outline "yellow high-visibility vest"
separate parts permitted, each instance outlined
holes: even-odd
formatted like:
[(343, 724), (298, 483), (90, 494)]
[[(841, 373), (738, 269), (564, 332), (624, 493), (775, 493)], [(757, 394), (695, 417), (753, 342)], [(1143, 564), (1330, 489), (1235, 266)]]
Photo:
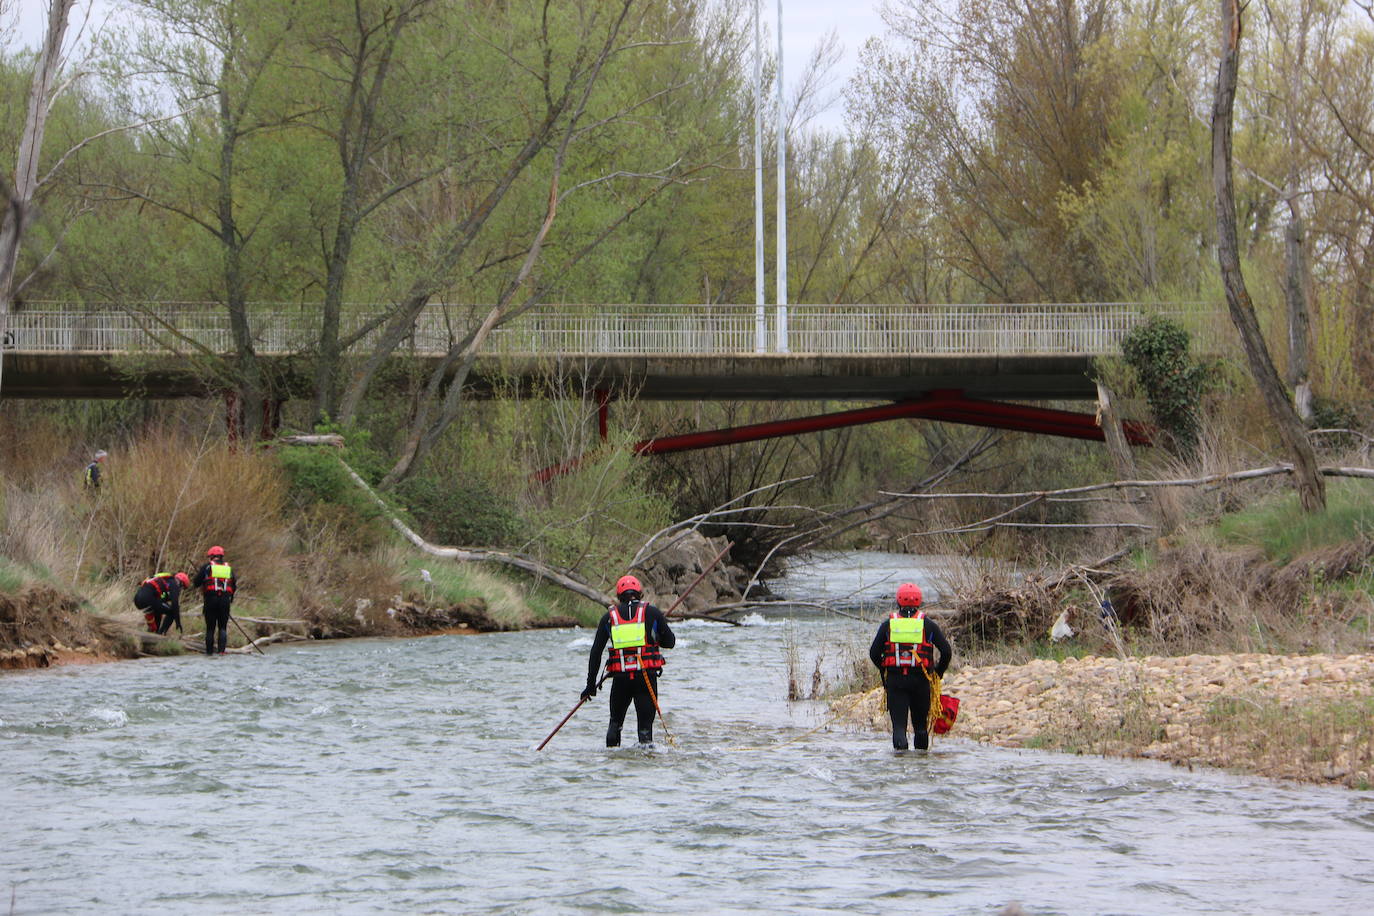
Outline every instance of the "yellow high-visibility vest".
[(226, 564), (211, 563), (208, 584), (210, 591), (219, 592), (231, 592), (230, 581), (232, 577), (232, 567)]
[(890, 641), (894, 643), (907, 643), (918, 644), (924, 642), (924, 628), (925, 621), (923, 616), (914, 616), (910, 617), (894, 617), (889, 622)]
[(647, 645), (646, 628), (642, 618), (637, 622), (633, 621), (615, 624), (611, 626), (611, 641), (613, 649), (622, 650), (638, 648)]

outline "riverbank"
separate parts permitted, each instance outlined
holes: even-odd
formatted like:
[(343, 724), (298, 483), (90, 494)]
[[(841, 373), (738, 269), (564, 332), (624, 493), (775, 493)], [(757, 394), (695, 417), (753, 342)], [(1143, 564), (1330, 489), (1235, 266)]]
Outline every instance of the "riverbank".
[[(961, 668), (946, 675), (943, 691), (961, 699), (959, 719), (951, 735), (1002, 746), (1163, 760), (1182, 766), (1210, 766), (1277, 778), (1369, 789), (1374, 785), (1374, 654), (1292, 656), (1235, 654), (1117, 659), (1093, 657), (1033, 661), (1025, 664)], [(879, 691), (855, 703), (853, 720), (878, 731), (890, 728), (883, 695)]]

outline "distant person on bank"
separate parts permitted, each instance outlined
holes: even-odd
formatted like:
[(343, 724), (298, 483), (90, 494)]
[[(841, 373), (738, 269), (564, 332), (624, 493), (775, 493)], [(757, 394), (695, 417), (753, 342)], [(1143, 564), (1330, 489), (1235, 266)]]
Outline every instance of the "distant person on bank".
[(101, 485), (102, 466), (109, 454), (103, 450), (97, 450), (93, 456), (93, 460), (85, 467), (84, 480), (85, 486), (91, 490), (99, 490)]
[(205, 652), (207, 656), (225, 653), (227, 646), (227, 628), (237, 583), (232, 567), (226, 562), (224, 547), (212, 546), (207, 552), (207, 562), (198, 571), (193, 581), (194, 586), (203, 590), (203, 612), (205, 619)]
[(658, 681), (664, 662), (661, 650), (675, 646), (675, 637), (662, 611), (642, 600), (642, 586), (636, 577), (626, 574), (616, 584), (617, 604), (610, 606), (597, 627), (590, 653), (587, 684), (581, 695), (584, 700), (596, 695), (602, 651), (611, 643), (606, 671), (612, 679), (609, 702), (610, 718), (606, 739), (606, 747), (620, 747), (623, 722), (632, 701), (635, 706), (638, 742), (642, 745), (652, 745)]
[(133, 597), (135, 607), (144, 612), (149, 632), (165, 635), (174, 622), (179, 632), (183, 632), (180, 615), (180, 593), (190, 586), (190, 580), (185, 572), (160, 572), (142, 582)]
[(908, 749), (907, 724), (910, 719), (916, 750), (929, 749), (928, 721), (931, 699), (931, 687), (928, 671), (942, 677), (950, 664), (952, 652), (949, 642), (937, 624), (921, 613), (922, 593), (918, 585), (909, 582), (899, 585), (896, 595), (898, 608), (880, 625), (870, 648), (869, 657), (880, 671), (885, 689), (892, 726), (892, 742), (895, 750)]

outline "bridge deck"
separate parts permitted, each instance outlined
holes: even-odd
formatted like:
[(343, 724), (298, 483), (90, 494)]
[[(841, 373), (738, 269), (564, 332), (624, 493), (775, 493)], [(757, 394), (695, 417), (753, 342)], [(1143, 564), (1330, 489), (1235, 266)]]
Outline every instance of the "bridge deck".
[[(789, 306), (784, 318), (775, 307), (733, 306), (540, 306), (494, 332), (469, 381), (477, 395), (488, 394), (504, 384), (527, 391), (588, 387), (635, 393), (647, 399), (904, 399), (935, 389), (962, 389), (977, 396), (1029, 399), (1091, 398), (1096, 395), (1089, 376), (1095, 357), (1119, 353), (1121, 338), (1146, 317), (1146, 306), (1114, 303), (1079, 305), (974, 306)], [(216, 384), (203, 369), (204, 353), (229, 353), (233, 344), (223, 310), (163, 306), (96, 312), (55, 309), (29, 310), (11, 315), (5, 335), (4, 397), (176, 397), (208, 393)], [(283, 377), (294, 395), (308, 395), (310, 346), (317, 332), (310, 321), (289, 309), (258, 307), (251, 320), (257, 353)], [(483, 312), (478, 306), (430, 306), (392, 359), (390, 369), (429, 369)], [(1195, 310), (1175, 313), (1207, 344), (1217, 339), (1212, 313)], [(355, 308), (344, 329), (361, 328), (374, 312)], [(375, 336), (375, 331), (355, 343), (349, 355), (362, 356)]]

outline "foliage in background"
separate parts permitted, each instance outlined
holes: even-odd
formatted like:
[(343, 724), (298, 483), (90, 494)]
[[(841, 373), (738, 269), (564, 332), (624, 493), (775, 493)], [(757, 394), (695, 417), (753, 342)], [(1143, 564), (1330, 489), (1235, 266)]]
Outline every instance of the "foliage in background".
[(451, 546), (509, 547), (520, 543), (528, 527), (518, 513), (518, 506), (508, 493), (497, 490), (475, 475), (460, 472), (441, 479), (430, 475), (413, 477), (402, 484), (397, 492), (421, 527), (423, 534), (434, 543)]

